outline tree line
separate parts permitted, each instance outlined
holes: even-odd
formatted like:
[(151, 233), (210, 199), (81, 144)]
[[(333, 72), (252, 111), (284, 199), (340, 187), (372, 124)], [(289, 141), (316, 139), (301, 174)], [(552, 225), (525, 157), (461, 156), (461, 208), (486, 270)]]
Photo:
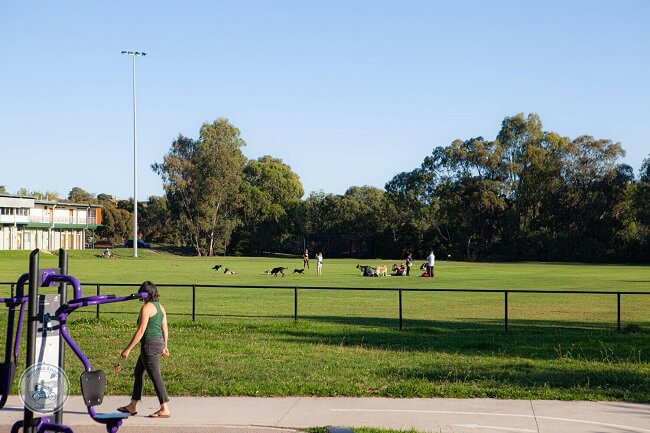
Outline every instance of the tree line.
[[(342, 195), (313, 191), (306, 199), (299, 176), (279, 158), (268, 155), (248, 160), (241, 149), (246, 145), (239, 130), (225, 118), (203, 124), (196, 139), (178, 135), (161, 161), (151, 167), (161, 178), (166, 195), (138, 203), (139, 229), (148, 241), (175, 245), (198, 255), (257, 255), (273, 252), (299, 254), (304, 247), (322, 251), (329, 257), (400, 257), (410, 250), (420, 257), (431, 247), (439, 256), (462, 260), (521, 260), (610, 262), (650, 262), (650, 155), (643, 163), (637, 178), (632, 167), (618, 162), (625, 153), (620, 143), (585, 135), (572, 139), (544, 130), (537, 114), (506, 116), (494, 141), (475, 137), (434, 148), (418, 168), (394, 175), (382, 189), (368, 186), (352, 186)], [(95, 235), (120, 243), (131, 236), (133, 201), (117, 201), (105, 193), (94, 196), (76, 186), (66, 198), (72, 202), (103, 204), (103, 224)], [(56, 201), (56, 193), (18, 192)]]

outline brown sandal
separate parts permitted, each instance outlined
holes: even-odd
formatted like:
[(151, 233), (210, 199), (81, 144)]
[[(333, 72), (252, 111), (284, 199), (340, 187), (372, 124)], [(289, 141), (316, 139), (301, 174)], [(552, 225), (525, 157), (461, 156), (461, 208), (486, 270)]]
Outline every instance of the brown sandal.
[(130, 414), (128, 415), (133, 416), (137, 415), (137, 411), (135, 412), (131, 412), (126, 405), (122, 407), (118, 407), (117, 410), (118, 412)]
[(172, 415), (168, 414), (161, 414), (160, 411), (156, 411), (148, 416), (150, 418), (168, 418)]

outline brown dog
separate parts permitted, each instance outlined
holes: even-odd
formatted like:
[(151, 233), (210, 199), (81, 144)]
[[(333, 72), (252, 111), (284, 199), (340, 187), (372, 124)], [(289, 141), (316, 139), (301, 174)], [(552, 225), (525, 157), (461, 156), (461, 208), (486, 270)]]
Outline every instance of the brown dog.
[(388, 269), (387, 266), (377, 266), (375, 271), (378, 276), (385, 276), (389, 275), (387, 273)]

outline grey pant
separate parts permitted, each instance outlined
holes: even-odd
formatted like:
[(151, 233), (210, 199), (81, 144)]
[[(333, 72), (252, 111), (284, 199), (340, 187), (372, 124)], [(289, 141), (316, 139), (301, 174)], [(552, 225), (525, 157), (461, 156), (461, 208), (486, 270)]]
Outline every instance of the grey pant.
[(168, 395), (161, 374), (160, 369), (159, 358), (162, 353), (164, 342), (163, 338), (146, 338), (141, 341), (141, 352), (134, 370), (134, 382), (132, 396), (132, 400), (141, 400), (144, 383), (144, 375), (145, 371), (153, 382), (154, 388), (160, 404), (169, 401)]

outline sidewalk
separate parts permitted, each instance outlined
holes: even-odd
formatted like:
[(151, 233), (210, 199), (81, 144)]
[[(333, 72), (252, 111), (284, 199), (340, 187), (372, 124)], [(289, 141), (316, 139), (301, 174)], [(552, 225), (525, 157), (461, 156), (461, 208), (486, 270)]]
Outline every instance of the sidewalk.
[[(650, 405), (612, 402), (551, 401), (473, 399), (400, 399), (378, 398), (323, 398), (301, 397), (271, 398), (237, 397), (174, 397), (170, 403), (172, 417), (168, 419), (152, 419), (145, 417), (158, 408), (156, 397), (145, 397), (138, 408), (138, 415), (127, 419), (119, 431), (123, 433), (147, 432), (164, 433), (208, 433), (290, 433), (301, 428), (331, 426), (366, 426), (390, 429), (414, 429), (421, 432), (472, 433), (650, 433)], [(65, 405), (64, 424), (73, 428), (75, 433), (105, 432), (104, 427), (91, 421), (79, 396), (72, 396)], [(5, 432), (17, 420), (22, 419), (22, 403), (17, 396), (11, 396), (6, 406), (0, 412), (0, 431)], [(117, 407), (128, 403), (129, 397), (106, 397), (98, 412), (114, 412)]]

